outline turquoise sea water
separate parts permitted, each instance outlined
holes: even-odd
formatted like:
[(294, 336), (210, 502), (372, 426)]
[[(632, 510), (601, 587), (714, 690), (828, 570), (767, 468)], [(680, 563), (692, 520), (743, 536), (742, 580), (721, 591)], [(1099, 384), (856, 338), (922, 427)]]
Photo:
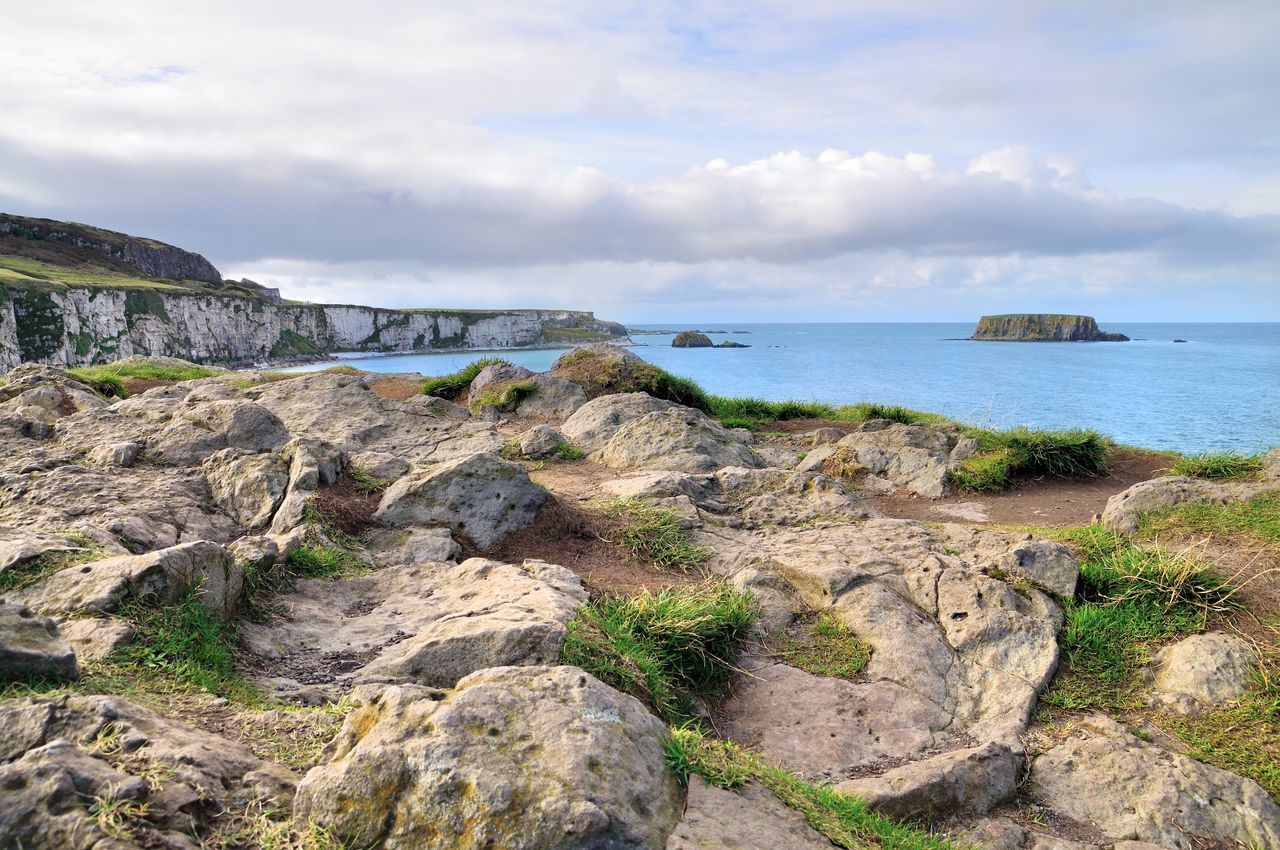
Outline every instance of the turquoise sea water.
[[(1169, 324), (1100, 322), (1104, 329), (1124, 332), (1135, 339), (1127, 343), (1018, 343), (976, 342), (960, 339), (972, 333), (973, 324), (704, 324), (703, 329), (748, 332), (712, 334), (713, 341), (733, 340), (751, 345), (749, 349), (672, 349), (670, 336), (637, 335), (635, 353), (671, 372), (693, 378), (712, 393), (842, 403), (870, 400), (941, 413), (968, 422), (1003, 427), (1023, 424), (1043, 428), (1091, 427), (1123, 443), (1185, 451), (1228, 450), (1254, 452), (1280, 444), (1280, 324)], [(469, 352), (462, 354), (404, 355), (361, 358), (359, 366), (370, 371), (445, 374), (485, 354)], [(500, 355), (537, 371), (548, 368), (561, 351), (505, 351)], [(310, 371), (333, 362), (299, 367)]]

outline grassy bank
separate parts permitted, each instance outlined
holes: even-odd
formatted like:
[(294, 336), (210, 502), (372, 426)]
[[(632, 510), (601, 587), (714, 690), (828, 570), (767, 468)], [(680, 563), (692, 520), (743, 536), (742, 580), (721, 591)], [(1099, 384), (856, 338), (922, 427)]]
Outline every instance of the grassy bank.
[(144, 362), (132, 363), (123, 361), (117, 363), (67, 369), (68, 376), (88, 385), (101, 395), (127, 399), (129, 394), (123, 379), (136, 379), (171, 383), (208, 377), (222, 373), (218, 370), (199, 366), (176, 367)]

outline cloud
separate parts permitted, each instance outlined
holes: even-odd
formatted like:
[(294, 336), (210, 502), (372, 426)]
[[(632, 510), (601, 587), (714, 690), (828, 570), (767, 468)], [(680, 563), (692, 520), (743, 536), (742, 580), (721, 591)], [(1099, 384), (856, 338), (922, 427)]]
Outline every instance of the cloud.
[(16, 211), (77, 219), (160, 238), (205, 253), (225, 270), (278, 279), (337, 300), (421, 303), (471, 292), (487, 303), (589, 299), (641, 311), (672, 305), (750, 303), (762, 314), (831, 300), (855, 312), (874, 302), (914, 310), (911, 292), (997, 298), (1034, 287), (1118, 298), (1132, 287), (1177, 287), (1180, 281), (1227, 280), (1244, 302), (1274, 307), (1280, 237), (1280, 93), (1280, 56), (1270, 44), (1280, 13), (1275, 3), (1029, 4), (996, 16), (977, 2), (781, 0), (739, 4), (568, 0), (523, 6), (479, 0), (461, 6), (385, 0), (370, 14), (353, 15), (349, 4), (229, 0), (195, 10), (147, 0), (113, 5), (67, 0), (56, 17), (27, 6), (6, 12), (7, 49), (0, 54), (0, 206)]

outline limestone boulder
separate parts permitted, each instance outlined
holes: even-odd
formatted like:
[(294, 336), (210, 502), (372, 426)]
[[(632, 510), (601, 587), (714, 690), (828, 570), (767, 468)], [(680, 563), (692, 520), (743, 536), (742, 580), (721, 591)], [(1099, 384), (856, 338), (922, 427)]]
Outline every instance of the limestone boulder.
[(0, 600), (0, 681), (14, 680), (27, 677), (57, 679), (75, 678), (78, 674), (76, 657), (72, 648), (60, 635), (57, 625), (48, 617), (37, 614), (25, 606)]
[(375, 515), (376, 520), (387, 526), (425, 525), (443, 525), (470, 539), (483, 550), (494, 546), (512, 532), (532, 524), (547, 496), (546, 491), (531, 482), (524, 467), (486, 452), (439, 464), (406, 475), (386, 490)]
[(659, 400), (641, 392), (600, 396), (584, 404), (565, 421), (560, 429), (570, 442), (588, 452), (594, 452), (603, 449), (623, 425), (649, 413), (670, 410), (674, 405), (670, 402)]
[(425, 563), (438, 563), (456, 561), (462, 553), (461, 547), (453, 538), (449, 528), (412, 527), (388, 529), (375, 529), (366, 533), (375, 564), (379, 566), (392, 566)]
[(689, 408), (673, 407), (664, 411), (648, 413), (622, 424), (601, 450), (593, 455), (594, 459), (606, 466), (617, 469), (663, 469), (690, 472), (710, 472), (726, 467), (762, 468), (765, 461), (738, 437), (704, 414)]
[(83, 661), (95, 661), (103, 659), (116, 650), (132, 641), (135, 635), (135, 628), (123, 620), (110, 617), (75, 617), (62, 619), (59, 625), (60, 636), (75, 650), (77, 659)]
[(532, 459), (544, 458), (554, 453), (559, 446), (567, 442), (564, 436), (556, 429), (546, 425), (538, 425), (522, 433), (518, 438), (520, 452), (522, 456)]
[(535, 391), (519, 403), (516, 410), (518, 417), (544, 419), (560, 422), (566, 419), (587, 402), (587, 394), (582, 387), (570, 381), (545, 373), (540, 373), (533, 376), (532, 380), (535, 385)]
[(864, 471), (871, 483), (882, 482), (895, 488), (902, 488), (925, 498), (941, 498), (949, 494), (947, 475), (958, 437), (953, 431), (918, 425), (906, 425), (879, 419), (861, 424), (858, 429), (841, 437), (837, 442), (820, 445), (808, 454), (797, 468), (803, 471), (824, 469), (829, 461), (838, 457), (844, 466), (852, 465)]
[(237, 604), (243, 585), (243, 574), (235, 568), (224, 546), (208, 541), (197, 541), (137, 556), (120, 556), (69, 567), (44, 578), (25, 588), (7, 594), (7, 600), (49, 612), (111, 614), (129, 599), (148, 598), (160, 605), (175, 603), (192, 588), (198, 587), (207, 606), (220, 614), (229, 615)]
[(528, 380), (535, 376), (532, 371), (524, 367), (509, 363), (499, 362), (490, 365), (481, 370), (472, 381), (469, 388), (469, 399), (478, 399), (482, 394), (482, 390), (488, 386)]
[(197, 464), (221, 448), (237, 448), (256, 453), (279, 448), (289, 440), (289, 434), (281, 420), (264, 406), (245, 400), (219, 400), (179, 406), (176, 410), (172, 420), (154, 439), (148, 441), (147, 456), (163, 463), (182, 466)]
[(215, 502), (239, 525), (246, 528), (257, 528), (268, 524), (283, 500), (289, 483), (289, 458), (273, 452), (253, 454), (241, 449), (223, 449), (207, 458), (202, 466)]
[(407, 461), (400, 457), (385, 452), (368, 451), (355, 454), (351, 458), (352, 466), (363, 470), (372, 477), (386, 481), (394, 481), (408, 472), (411, 466)]
[(1254, 781), (1141, 740), (1107, 717), (1093, 716), (1077, 724), (1077, 733), (1033, 760), (1031, 779), (1033, 791), (1067, 817), (1096, 824), (1109, 839), (1144, 841), (1169, 850), (1186, 850), (1206, 846), (1280, 847), (1280, 806)]
[(294, 817), (326, 828), (342, 841), (394, 850), (473, 850), (492, 847), (520, 850), (612, 848), (662, 849), (678, 817), (679, 790), (664, 758), (665, 727), (636, 700), (612, 689), (575, 667), (501, 667), (481, 671), (463, 679), (451, 693), (406, 685), (357, 692), (359, 703), (326, 751), (330, 761), (310, 771), (298, 788)]
[(1205, 708), (1239, 699), (1247, 692), (1252, 682), (1252, 672), (1256, 654), (1251, 646), (1241, 638), (1220, 632), (1189, 636), (1163, 649), (1155, 657), (1155, 687), (1158, 702), (1181, 713), (1190, 714), (1197, 713)]
[(348, 454), (335, 445), (324, 441), (307, 438), (296, 438), (285, 446), (280, 453), (281, 461), (288, 464), (287, 487), (272, 520), (271, 531), (275, 535), (285, 534), (302, 524), (306, 507), (317, 489), (334, 484), (348, 465)]
[(1039, 589), (1061, 598), (1070, 598), (1074, 595), (1079, 576), (1079, 566), (1069, 548), (1057, 542), (1036, 538), (1032, 535), (1001, 531), (974, 532), (961, 526), (949, 525), (946, 530), (954, 539), (963, 540), (976, 547), (979, 565), (991, 572), (1026, 580)]
[(949, 816), (959, 813), (984, 813), (1015, 795), (1022, 764), (1022, 756), (1003, 743), (989, 742), (981, 746), (963, 748), (889, 770), (879, 776), (849, 780), (838, 785), (838, 790), (857, 796), (875, 810), (891, 817), (924, 819)]
[[(0, 705), (0, 788), (5, 789), (0, 814), (0, 846), (38, 850), (123, 850), (134, 847), (192, 847), (191, 836), (205, 835), (217, 819), (257, 808), (287, 806), (297, 778), (285, 768), (260, 760), (242, 745), (169, 719), (119, 698), (103, 696), (68, 696), (51, 699), (16, 699)], [(106, 832), (88, 805), (98, 799), (135, 803), (136, 814), (129, 826), (135, 830), (135, 840), (127, 842)], [(151, 783), (162, 776), (158, 791)]]
[(684, 817), (671, 834), (664, 850), (805, 850), (832, 850), (832, 843), (809, 825), (803, 815), (785, 805), (766, 789), (752, 781), (731, 790), (718, 788), (709, 784), (699, 776), (690, 777)]
[(354, 682), (410, 683), (450, 687), (466, 675), (486, 667), (553, 664), (558, 659), (568, 621), (587, 598), (579, 578), (562, 567), (533, 560), (515, 565), (474, 558), (460, 564), (428, 563), (388, 566), (369, 575), (335, 581), (303, 580), (274, 600), (287, 615), (271, 624), (247, 623), (240, 628), (245, 646), (259, 657), (263, 683), (283, 697), (306, 701), (335, 696)]
[(1140, 482), (1109, 498), (1102, 515), (1102, 522), (1108, 529), (1123, 533), (1136, 533), (1141, 515), (1169, 508), (1185, 502), (1209, 502), (1226, 501), (1227, 497), (1222, 487), (1216, 483), (1179, 476), (1170, 476)]

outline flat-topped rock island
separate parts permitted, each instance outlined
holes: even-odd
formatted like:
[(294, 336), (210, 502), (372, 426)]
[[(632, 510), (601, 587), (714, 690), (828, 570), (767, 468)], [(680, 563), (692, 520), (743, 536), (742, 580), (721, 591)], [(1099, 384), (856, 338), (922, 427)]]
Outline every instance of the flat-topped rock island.
[(1057, 314), (1005, 314), (982, 316), (971, 340), (992, 341), (1073, 342), (1080, 341), (1100, 342), (1113, 341), (1129, 341), (1129, 337), (1123, 334), (1101, 331), (1093, 317), (1079, 315)]

